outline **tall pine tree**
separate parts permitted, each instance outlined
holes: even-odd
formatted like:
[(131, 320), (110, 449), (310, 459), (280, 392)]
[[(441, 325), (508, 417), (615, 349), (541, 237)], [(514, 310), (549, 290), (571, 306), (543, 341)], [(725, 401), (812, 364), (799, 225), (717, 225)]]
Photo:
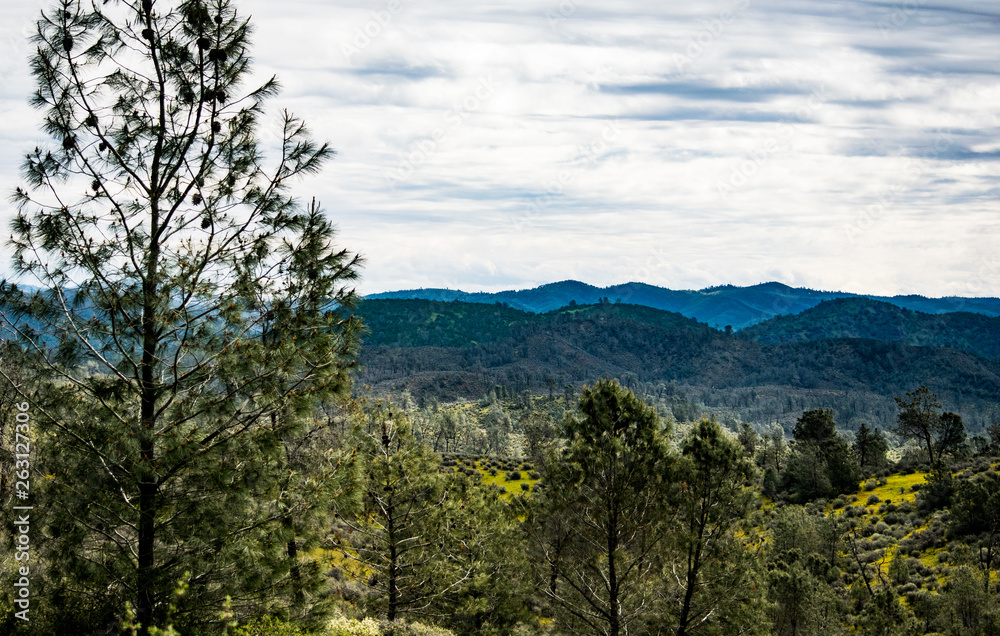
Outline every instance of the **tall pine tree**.
[(546, 477), (546, 485), (527, 521), (541, 591), (551, 601), (565, 632), (624, 636), (651, 617), (656, 593), (658, 551), (663, 548), (671, 512), (667, 501), (669, 482), (675, 459), (669, 454), (656, 413), (628, 390), (609, 380), (601, 380), (592, 387), (585, 388), (579, 402), (579, 416), (566, 419), (567, 447), (562, 457), (550, 464)]
[(18, 282), (41, 288), (36, 294), (4, 281), (2, 295), (6, 332), (47, 367), (45, 394), (34, 406), (40, 424), (51, 435), (45, 462), (55, 473), (49, 507), (54, 535), (49, 572), (60, 597), (81, 599), (95, 628), (115, 620), (124, 600), (134, 604), (143, 634), (162, 617), (176, 582), (188, 571), (191, 586), (175, 616), (191, 624), (212, 620), (226, 595), (244, 612), (281, 598), (294, 571), (296, 524), (287, 521), (308, 506), (304, 499), (285, 498), (294, 452), (316, 399), (344, 393), (357, 344), (358, 322), (351, 317), (359, 257), (333, 246), (334, 230), (317, 204), (303, 209), (287, 190), (294, 177), (315, 172), (334, 154), (329, 146), (312, 142), (301, 120), (284, 114), (279, 157), (268, 168), (255, 137), (266, 99), (278, 91), (275, 79), (248, 89), (250, 26), (228, 0), (111, 0), (101, 3), (61, 0), (38, 21), (32, 69), (37, 86), (31, 102), (44, 113), (44, 129), (54, 141), (27, 154), (22, 166), (26, 184), (13, 194), (18, 210), (10, 243)]

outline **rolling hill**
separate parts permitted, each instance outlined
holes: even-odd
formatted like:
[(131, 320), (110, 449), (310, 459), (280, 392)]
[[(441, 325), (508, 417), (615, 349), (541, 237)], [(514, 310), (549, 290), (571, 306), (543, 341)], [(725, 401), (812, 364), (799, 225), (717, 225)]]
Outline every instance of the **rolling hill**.
[[(738, 330), (779, 315), (798, 314), (827, 300), (860, 296), (845, 292), (831, 292), (791, 287), (774, 281), (744, 288), (728, 285), (696, 290), (673, 290), (642, 283), (629, 283), (602, 288), (571, 280), (544, 285), (531, 289), (491, 293), (438, 289), (421, 289), (387, 292), (369, 295), (369, 299), (420, 299), (492, 304), (498, 302), (529, 312), (542, 313), (558, 309), (574, 302), (581, 304), (596, 304), (605, 299), (612, 303), (635, 304), (678, 313), (720, 329), (727, 325)], [(933, 314), (956, 312), (971, 312), (995, 317), (1000, 316), (1000, 299), (951, 297), (936, 298), (909, 295), (890, 297), (864, 296), (900, 307)]]

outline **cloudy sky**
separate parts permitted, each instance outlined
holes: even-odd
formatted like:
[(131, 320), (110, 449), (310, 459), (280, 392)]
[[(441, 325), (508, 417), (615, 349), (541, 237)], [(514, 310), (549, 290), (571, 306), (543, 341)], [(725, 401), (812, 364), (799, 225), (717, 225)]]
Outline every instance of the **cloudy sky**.
[[(439, 0), (246, 0), (237, 3), (256, 25), (256, 67), (260, 75), (277, 74), (285, 89), (272, 106), (288, 109), (307, 120), (317, 137), (331, 141), (340, 154), (321, 175), (299, 184), (302, 197), (317, 196), (340, 226), (342, 242), (367, 256), (363, 293), (419, 287), (449, 287), (472, 291), (523, 288), (571, 278), (602, 286), (635, 280), (680, 289), (776, 280), (794, 286), (884, 294), (998, 296), (1000, 288), (1000, 10), (995, 0), (877, 2), (861, 0), (708, 1), (692, 3), (604, 0), (446, 2)], [(0, 188), (7, 193), (18, 183), (19, 155), (42, 139), (25, 97), (32, 89), (25, 38), (45, 1), (25, 0), (0, 7)], [(6, 223), (9, 205), (0, 202), (0, 220)]]

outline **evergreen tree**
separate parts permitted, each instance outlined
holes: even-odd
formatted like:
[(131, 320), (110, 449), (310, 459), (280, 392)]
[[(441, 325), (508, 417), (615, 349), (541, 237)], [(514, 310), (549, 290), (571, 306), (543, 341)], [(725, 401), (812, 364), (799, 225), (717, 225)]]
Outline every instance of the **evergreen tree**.
[(978, 564), (983, 573), (985, 591), (989, 593), (993, 571), (1000, 558), (1000, 484), (1000, 477), (992, 471), (978, 476), (974, 480), (964, 480), (956, 487), (951, 507), (952, 521), (955, 530), (961, 535), (967, 535), (967, 540), (971, 542), (975, 535), (979, 535)]
[(602, 380), (584, 389), (579, 402), (580, 417), (567, 417), (564, 426), (568, 445), (562, 457), (547, 468), (546, 485), (527, 520), (541, 591), (553, 604), (563, 630), (611, 636), (629, 634), (632, 626), (649, 619), (655, 592), (657, 553), (663, 546), (665, 525), (671, 515), (666, 495), (672, 463), (655, 412), (628, 390), (609, 380)]
[(872, 431), (863, 421), (855, 435), (852, 450), (863, 475), (866, 476), (883, 467), (887, 464), (886, 455), (888, 451), (888, 443), (883, 435), (877, 428)]
[(990, 451), (993, 456), (1000, 454), (1000, 422), (993, 422), (987, 429), (989, 436)]
[(467, 580), (470, 575), (469, 568), (450, 557), (454, 552), (454, 542), (461, 541), (456, 525), (461, 523), (455, 511), (461, 504), (452, 480), (439, 472), (439, 460), (427, 446), (414, 441), (405, 414), (383, 404), (376, 404), (359, 415), (367, 421), (358, 427), (359, 491), (362, 501), (359, 515), (344, 515), (344, 520), (353, 531), (349, 545), (345, 545), (345, 555), (358, 560), (369, 573), (365, 581), (374, 594), (369, 599), (373, 610), (391, 622), (409, 615), (430, 614), (439, 597)]
[(457, 585), (450, 587), (432, 603), (433, 613), (439, 617), (437, 621), (458, 635), (487, 636), (520, 633), (518, 626), (537, 620), (529, 612), (530, 583), (519, 514), (523, 506), (508, 501), (499, 488), (481, 486), (476, 480), (459, 477), (455, 481), (453, 495), (459, 504), (450, 508), (452, 517), (446, 542), (452, 575), (461, 575)]
[(748, 486), (755, 472), (741, 444), (728, 438), (716, 422), (702, 419), (684, 439), (679, 469), (675, 477), (676, 488), (677, 524), (670, 531), (675, 540), (667, 567), (671, 573), (665, 580), (677, 582), (675, 586), (670, 586), (668, 610), (673, 619), (677, 636), (693, 634), (763, 633), (763, 587), (757, 577), (756, 560), (749, 549), (746, 530), (742, 526), (754, 496)]
[(1000, 633), (1000, 608), (996, 596), (984, 591), (976, 573), (967, 565), (956, 568), (945, 588), (942, 600), (944, 618), (948, 627), (947, 633), (959, 635), (990, 636)]
[(333, 227), (316, 204), (304, 211), (287, 189), (295, 176), (316, 172), (334, 151), (310, 139), (301, 121), (284, 114), (280, 158), (268, 170), (254, 136), (266, 99), (277, 92), (275, 79), (248, 90), (250, 26), (227, 0), (113, 0), (102, 3), (61, 0), (39, 19), (32, 68), (38, 88), (31, 98), (55, 143), (29, 151), (22, 166), (27, 185), (13, 194), (19, 212), (12, 226), (13, 267), (22, 281), (42, 288), (33, 295), (5, 282), (1, 288), (6, 332), (48, 366), (37, 415), (52, 434), (45, 462), (56, 470), (49, 513), (55, 524), (49, 572), (59, 594), (87, 599), (95, 610), (79, 620), (114, 620), (127, 600), (135, 606), (143, 635), (162, 618), (176, 582), (189, 571), (190, 587), (174, 617), (192, 625), (216, 619), (221, 600), (228, 594), (241, 612), (280, 602), (295, 563), (285, 551), (295, 531), (285, 521), (302, 509), (279, 499), (290, 484), (277, 473), (286, 448), (302, 435), (316, 399), (344, 393), (357, 344), (358, 323), (349, 316), (359, 258), (333, 247)]
[(875, 636), (909, 636), (919, 633), (917, 622), (911, 611), (900, 602), (899, 596), (892, 588), (884, 587), (877, 591), (864, 607), (858, 622), (859, 632), (866, 635)]
[(737, 439), (743, 448), (746, 455), (750, 460), (754, 459), (761, 437), (747, 422), (742, 422), (739, 431)]
[(860, 479), (860, 471), (847, 443), (837, 432), (832, 410), (816, 409), (803, 412), (792, 431), (797, 443), (794, 455), (787, 468), (786, 477), (791, 489), (803, 500), (832, 496), (855, 489)]

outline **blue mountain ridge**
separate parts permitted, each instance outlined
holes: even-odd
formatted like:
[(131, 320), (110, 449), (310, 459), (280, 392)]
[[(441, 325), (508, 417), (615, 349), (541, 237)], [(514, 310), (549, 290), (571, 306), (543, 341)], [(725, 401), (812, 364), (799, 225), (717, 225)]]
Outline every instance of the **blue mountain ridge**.
[(967, 312), (1000, 317), (1000, 297), (952, 297), (932, 298), (916, 295), (880, 296), (834, 291), (821, 291), (804, 288), (794, 288), (774, 281), (746, 287), (727, 285), (695, 290), (675, 290), (643, 283), (633, 282), (601, 288), (572, 279), (543, 285), (532, 289), (503, 291), (493, 293), (431, 288), (395, 291), (370, 294), (365, 298), (419, 299), (481, 303), (507, 303), (510, 307), (541, 314), (573, 303), (592, 304), (603, 301), (629, 303), (678, 313), (720, 329), (726, 326), (739, 330), (777, 316), (798, 314), (827, 300), (842, 298), (862, 297), (889, 303), (902, 308), (932, 314)]

